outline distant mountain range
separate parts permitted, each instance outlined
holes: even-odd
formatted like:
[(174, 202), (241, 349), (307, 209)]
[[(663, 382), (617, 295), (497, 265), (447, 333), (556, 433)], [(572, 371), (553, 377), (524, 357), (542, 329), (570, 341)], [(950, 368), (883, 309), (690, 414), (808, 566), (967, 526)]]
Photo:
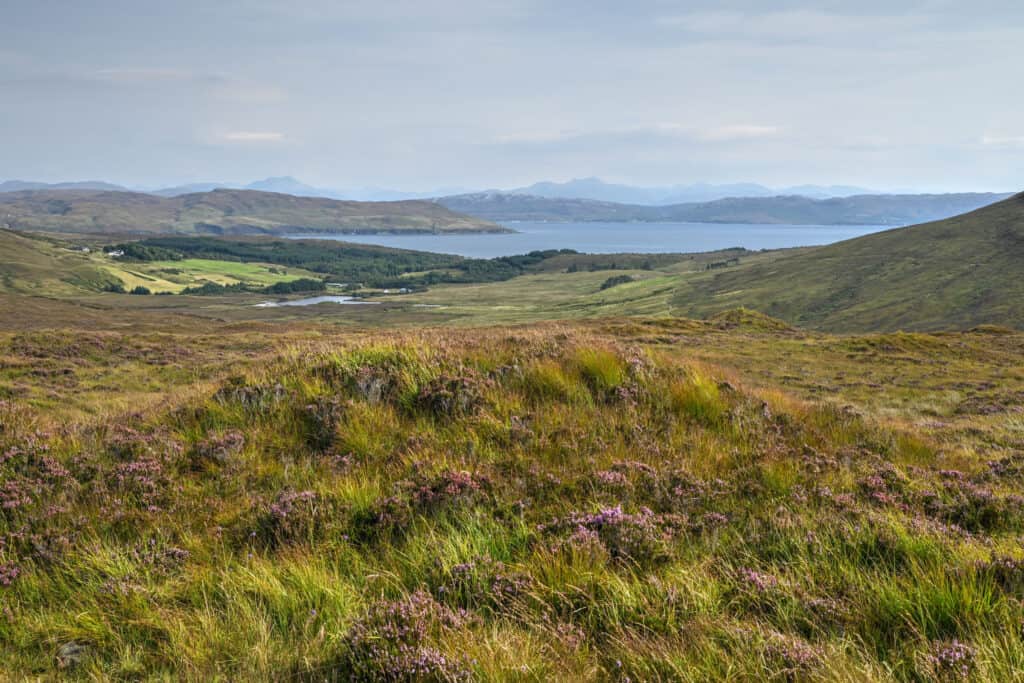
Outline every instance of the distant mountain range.
[(583, 199), (560, 199), (529, 195), (487, 192), (440, 198), (436, 202), (454, 211), (499, 222), (530, 221), (572, 222), (615, 221), (829, 225), (904, 225), (941, 219), (971, 211), (1007, 198), (1010, 194), (976, 193), (929, 195), (863, 195), (825, 199), (789, 196), (729, 198), (706, 202), (659, 206), (633, 205)]
[(399, 201), (417, 199), (428, 199), (443, 195), (466, 192), (466, 188), (448, 188), (427, 192), (410, 192), (380, 188), (334, 189), (311, 186), (291, 176), (272, 177), (246, 184), (224, 183), (196, 183), (153, 190), (151, 193), (161, 196), (172, 197), (197, 192), (205, 192), (217, 189), (242, 189), (272, 192), (308, 197), (318, 197), (354, 201)]
[[(782, 195), (797, 195), (812, 198), (826, 198), (879, 193), (859, 187), (805, 185), (781, 188), (770, 188), (756, 183), (745, 183), (716, 185), (704, 183), (658, 187), (643, 187), (609, 183), (597, 178), (583, 178), (561, 183), (547, 181), (512, 190), (485, 190), (492, 193), (521, 194), (547, 198), (580, 199), (651, 206), (710, 201), (731, 197), (768, 197)], [(127, 191), (142, 191), (166, 197), (218, 189), (246, 189), (295, 195), (361, 201), (393, 201), (409, 199), (424, 199), (479, 192), (479, 190), (461, 187), (441, 188), (430, 191), (406, 191), (373, 187), (339, 189), (312, 186), (291, 176), (278, 176), (247, 183), (217, 182), (201, 182), (161, 188), (128, 187), (97, 181), (49, 183), (15, 180), (0, 183), (0, 192), (42, 189), (69, 189)]]
[[(882, 194), (856, 187), (807, 185), (776, 189), (753, 183), (721, 185), (702, 184), (655, 187), (639, 187), (608, 183), (596, 178), (575, 179), (564, 183), (543, 182), (511, 191), (466, 192), (458, 190), (427, 192), (407, 192), (378, 188), (339, 190), (312, 186), (288, 175), (263, 179), (243, 185), (227, 183), (197, 183), (146, 191), (147, 195), (170, 198), (222, 190), (246, 190), (309, 198), (324, 198), (342, 201), (387, 202), (429, 199), (450, 210), (489, 221), (621, 221), (780, 224), (846, 224), (901, 225), (941, 219), (981, 207), (1011, 196), (1005, 193), (919, 194)], [(52, 184), (17, 180), (0, 183), (0, 194), (30, 190), (140, 192), (102, 181), (69, 182)]]
[(118, 191), (127, 189), (121, 186), (100, 181), (61, 182), (52, 184), (40, 182), (16, 180), (11, 180), (0, 183), (0, 193), (17, 192), (31, 190), (95, 190)]
[(486, 220), (458, 214), (436, 203), (427, 201), (371, 202), (354, 202), (258, 191), (220, 189), (171, 197), (125, 191), (43, 189), (0, 193), (0, 228), (25, 231), (108, 234), (239, 234), (428, 232), (507, 232), (504, 228)]
[(779, 188), (770, 188), (756, 183), (747, 183), (716, 185), (704, 183), (658, 187), (640, 187), (608, 183), (598, 178), (591, 177), (562, 183), (542, 182), (514, 190), (509, 193), (549, 198), (568, 198), (653, 206), (661, 206), (684, 203), (705, 202), (732, 197), (771, 197), (783, 195), (794, 195), (820, 199), (877, 193), (864, 188), (845, 186), (827, 186), (807, 185)]

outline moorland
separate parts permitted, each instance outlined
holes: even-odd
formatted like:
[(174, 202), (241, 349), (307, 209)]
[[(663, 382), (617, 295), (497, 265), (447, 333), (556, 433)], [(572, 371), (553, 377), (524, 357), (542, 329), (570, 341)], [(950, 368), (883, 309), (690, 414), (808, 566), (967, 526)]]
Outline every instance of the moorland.
[[(1016, 680), (1024, 668), (1024, 318), (1019, 303), (1024, 200), (1019, 196), (961, 217), (805, 250), (642, 255), (543, 252), (506, 259), (480, 260), (312, 240), (0, 232), (0, 670), (11, 679), (278, 680)], [(376, 306), (257, 307), (299, 282), (377, 302)]]

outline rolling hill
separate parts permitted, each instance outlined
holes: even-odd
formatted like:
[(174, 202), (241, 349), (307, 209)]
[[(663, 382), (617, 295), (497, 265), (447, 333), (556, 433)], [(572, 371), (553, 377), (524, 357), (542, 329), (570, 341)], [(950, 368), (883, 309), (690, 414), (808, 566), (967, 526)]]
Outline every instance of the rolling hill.
[(0, 193), (17, 192), (33, 190), (81, 190), (104, 191), (129, 191), (125, 187), (102, 181), (81, 181), (54, 183), (46, 183), (33, 181), (15, 180), (0, 182)]
[(245, 190), (218, 190), (167, 197), (132, 192), (32, 190), (0, 194), (0, 228), (71, 233), (128, 234), (176, 233), (193, 234), (271, 234), (296, 233), (425, 232), (500, 232), (504, 229), (486, 220), (458, 214), (433, 202), (421, 201), (382, 202), (354, 202)]
[(987, 323), (1024, 328), (1024, 193), (1002, 202), (950, 219), (880, 233), (801, 252), (766, 263), (718, 271), (684, 282), (673, 301), (680, 315), (705, 315), (743, 305), (802, 326), (836, 331), (967, 328)]
[(90, 290), (100, 290), (106, 283), (116, 281), (96, 259), (67, 245), (53, 241), (44, 236), (29, 235), (0, 230), (0, 294), (18, 294), (54, 297), (80, 295)]
[(970, 211), (1006, 198), (1009, 194), (975, 193), (935, 195), (863, 195), (825, 199), (815, 199), (802, 196), (748, 197), (727, 198), (709, 202), (653, 206), (581, 199), (556, 198), (525, 194), (486, 192), (444, 197), (435, 201), (451, 210), (497, 221), (609, 221), (724, 223), (823, 225), (904, 225), (945, 218)]

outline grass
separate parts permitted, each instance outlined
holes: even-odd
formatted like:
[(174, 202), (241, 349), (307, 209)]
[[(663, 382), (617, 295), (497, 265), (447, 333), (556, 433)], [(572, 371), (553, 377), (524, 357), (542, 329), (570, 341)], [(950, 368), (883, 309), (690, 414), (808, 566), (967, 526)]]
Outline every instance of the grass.
[(1024, 195), (1019, 195), (973, 212), (941, 221), (879, 233), (798, 253), (766, 263), (708, 273), (682, 283), (673, 302), (681, 315), (704, 315), (745, 305), (798, 325), (844, 332), (870, 330), (882, 331), (962, 329), (986, 323), (1021, 327), (1024, 323), (1024, 286), (1016, 275), (1024, 258)]
[(129, 290), (142, 285), (154, 293), (177, 293), (186, 288), (210, 282), (227, 285), (241, 283), (262, 286), (304, 278), (321, 279), (320, 275), (304, 269), (261, 263), (247, 263), (209, 259), (187, 259), (176, 261), (137, 263), (122, 261), (105, 256), (98, 250), (81, 252), (70, 242), (0, 230), (0, 248), (5, 256), (0, 266), (0, 293), (53, 297), (74, 301), (102, 289), (106, 284), (120, 282)]
[[(741, 254), (739, 265), (706, 271), (714, 255), (639, 260), (616, 256), (616, 272), (636, 279), (602, 291), (611, 263), (602, 257), (562, 254), (529, 275), (503, 283), (438, 287), (376, 306), (275, 310), (253, 308), (254, 297), (149, 297), (91, 294), (116, 269), (128, 268), (149, 287), (162, 277), (287, 278), (258, 264), (194, 261), (137, 266), (72, 251), (61, 241), (0, 232), (6, 251), (0, 297), (0, 678), (114, 680), (1019, 680), (1024, 650), (1024, 505), (1024, 333), (988, 325), (962, 332), (829, 335), (723, 303), (757, 296), (767, 284), (743, 279), (816, 252)], [(697, 302), (685, 293), (720, 286), (703, 322), (677, 316)]]
[[(127, 284), (135, 285), (130, 279), (131, 274), (144, 279), (142, 283), (154, 291), (168, 291), (176, 293), (188, 287), (200, 286), (207, 282), (225, 285), (240, 283), (263, 286), (305, 278), (320, 279), (320, 275), (301, 269), (257, 263), (245, 263), (207, 259), (184, 259), (179, 261), (160, 261), (136, 264), (125, 264), (111, 271)], [(153, 278), (149, 284), (144, 281), (148, 278)]]
[(800, 332), (748, 312), (736, 312), (711, 321), (630, 318), (485, 329), (347, 332), (320, 325), (272, 326), (223, 322), (209, 334), (190, 330), (23, 332), (0, 336), (0, 672), (10, 679), (379, 680), (1013, 680), (1022, 665), (1021, 475), (1024, 334), (987, 332), (840, 337)]

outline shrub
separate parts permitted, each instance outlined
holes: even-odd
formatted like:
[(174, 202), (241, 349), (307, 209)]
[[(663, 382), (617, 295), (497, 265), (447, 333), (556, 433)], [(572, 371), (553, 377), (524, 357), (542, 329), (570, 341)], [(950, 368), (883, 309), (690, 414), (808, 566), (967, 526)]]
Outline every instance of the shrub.
[(611, 277), (604, 281), (600, 287), (601, 292), (602, 291), (624, 284), (630, 283), (635, 281), (633, 277), (628, 275), (620, 275)]
[(415, 398), (415, 404), (417, 408), (436, 417), (455, 417), (469, 415), (478, 411), (485, 403), (483, 392), (483, 380), (473, 376), (454, 376), (442, 375), (421, 387)]
[(976, 666), (976, 650), (972, 647), (955, 639), (949, 642), (935, 643), (926, 658), (926, 667), (934, 678), (939, 681), (960, 681), (969, 679)]
[(596, 513), (576, 513), (540, 526), (540, 532), (560, 538), (555, 547), (598, 544), (604, 548), (613, 559), (633, 562), (643, 565), (657, 564), (671, 558), (668, 542), (671, 534), (664, 524), (665, 520), (644, 507), (636, 514), (625, 513), (620, 505), (602, 509)]
[(1024, 594), (1024, 560), (1007, 557), (997, 557), (989, 561), (976, 563), (975, 568), (981, 576), (991, 578), (995, 584), (1008, 593), (1016, 595)]
[(278, 282), (268, 286), (260, 290), (262, 293), (280, 295), (302, 292), (320, 292), (326, 290), (326, 283), (322, 280), (316, 280), (309, 278), (301, 278), (295, 280)]
[(133, 295), (150, 295), (153, 293), (149, 289), (143, 286), (139, 285), (132, 289), (129, 293)]
[(414, 479), (406, 485), (410, 490), (410, 503), (419, 512), (433, 512), (438, 510), (466, 505), (486, 498), (491, 487), (489, 479), (463, 471), (459, 472), (445, 471), (434, 477)]
[(990, 489), (965, 480), (955, 479), (944, 482), (941, 494), (926, 501), (926, 507), (930, 514), (972, 532), (989, 532), (1021, 528), (1024, 511), (1024, 500), (1019, 496), (1009, 496), (999, 495)]
[(443, 571), (435, 591), (439, 600), (449, 604), (464, 608), (474, 608), (489, 607), (493, 609), (500, 609), (525, 593), (531, 587), (532, 579), (530, 575), (517, 572), (507, 567), (504, 563), (496, 561), (489, 557), (482, 557), (471, 561), (457, 564)]
[(228, 464), (231, 459), (242, 450), (245, 444), (245, 435), (239, 430), (229, 430), (219, 435), (213, 436), (196, 444), (193, 454), (193, 464), (197, 465), (206, 462), (222, 465)]
[(337, 428), (342, 418), (344, 411), (344, 406), (340, 400), (332, 396), (318, 398), (306, 406), (302, 412), (306, 428), (306, 442), (316, 451), (322, 451), (328, 448), (335, 442)]
[(344, 541), (344, 534), (340, 532), (345, 528), (347, 519), (345, 508), (329, 497), (322, 496), (310, 490), (285, 489), (278, 493), (273, 502), (263, 507), (252, 524), (244, 523), (237, 529), (242, 532), (248, 526), (248, 539), (268, 548), (292, 543), (311, 542), (331, 537)]
[(396, 601), (380, 601), (371, 605), (366, 614), (354, 623), (344, 637), (342, 655), (332, 668), (345, 679), (374, 682), (419, 681), (469, 681), (472, 675), (465, 662), (445, 655), (429, 644), (431, 638), (460, 627), (469, 619), (465, 612), (456, 612), (438, 603), (427, 593), (419, 591)]

